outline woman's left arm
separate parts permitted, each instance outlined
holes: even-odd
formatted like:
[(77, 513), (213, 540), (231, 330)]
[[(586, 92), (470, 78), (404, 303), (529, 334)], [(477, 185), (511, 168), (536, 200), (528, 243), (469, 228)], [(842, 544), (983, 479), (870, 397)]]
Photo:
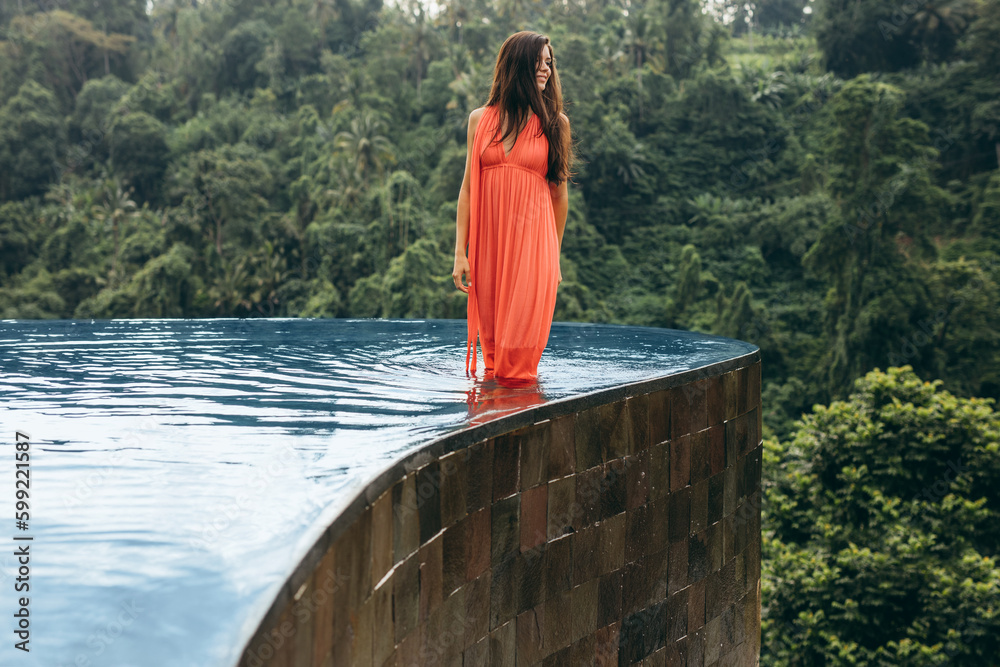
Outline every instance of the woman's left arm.
[(557, 235), (560, 249), (562, 244), (566, 221), (568, 213), (568, 183), (565, 179), (560, 185), (549, 184), (555, 218)]

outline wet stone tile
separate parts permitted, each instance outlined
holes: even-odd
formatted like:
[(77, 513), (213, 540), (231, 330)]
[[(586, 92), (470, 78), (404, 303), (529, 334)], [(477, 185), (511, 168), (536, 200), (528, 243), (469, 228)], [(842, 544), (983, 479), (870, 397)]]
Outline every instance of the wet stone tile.
[(628, 615), (633, 614), (637, 611), (646, 607), (647, 588), (648, 584), (645, 559), (625, 564), (621, 571), (622, 575), (622, 615)]
[(572, 592), (564, 592), (544, 602), (544, 620), (543, 645), (546, 653), (550, 653), (569, 645), (572, 632)]
[(689, 589), (686, 588), (681, 590), (676, 594), (667, 599), (666, 604), (666, 636), (667, 644), (675, 643), (687, 634), (688, 600)]
[(598, 610), (596, 623), (597, 627), (604, 627), (620, 619), (622, 615), (623, 571), (617, 570), (601, 576), (598, 583)]
[(690, 531), (690, 523), (691, 487), (686, 487), (671, 494), (670, 498), (668, 528), (668, 537), (671, 544), (687, 538)]
[(692, 584), (689, 588), (688, 597), (688, 624), (687, 628), (689, 634), (700, 629), (704, 626), (705, 622), (706, 582), (703, 580)]
[(724, 470), (725, 466), (725, 424), (719, 424), (709, 429), (709, 455), (710, 475), (716, 475)]
[(606, 462), (624, 457), (633, 449), (632, 440), (631, 421), (628, 414), (625, 399), (600, 406), (599, 411), (601, 442), (601, 454), (602, 462)]
[(372, 568), (372, 581), (373, 585), (379, 582), (393, 566), (393, 536), (392, 493), (391, 489), (382, 494), (375, 502), (372, 507), (372, 529), (371, 546)]
[(599, 579), (593, 579), (571, 590), (571, 603), (572, 629), (570, 643), (575, 642), (585, 636), (593, 633), (597, 627), (599, 584)]
[(650, 440), (651, 445), (662, 443), (670, 439), (671, 431), (670, 420), (671, 416), (670, 405), (670, 390), (662, 390), (648, 395), (648, 409)]
[(671, 492), (675, 492), (687, 486), (690, 482), (690, 448), (691, 440), (690, 436), (684, 436), (671, 441), (670, 446), (670, 486)]
[(548, 487), (546, 483), (522, 492), (521, 496), (520, 517), (520, 548), (522, 552), (530, 550), (546, 542), (547, 536), (547, 525)]
[(631, 424), (632, 438), (632, 450), (628, 453), (636, 453), (646, 450), (651, 445), (650, 434), (650, 419), (649, 415), (650, 403), (648, 393), (638, 396), (628, 397), (627, 402), (627, 410)]
[(669, 573), (667, 589), (668, 596), (672, 596), (677, 592), (688, 586), (687, 576), (688, 574), (688, 552), (689, 546), (687, 537), (683, 541), (670, 544), (668, 548), (668, 563)]
[(721, 376), (716, 376), (709, 379), (706, 397), (707, 420), (710, 427), (723, 422), (725, 418), (725, 414), (723, 392), (723, 382)]
[(519, 552), (520, 542), (519, 516), (520, 512), (520, 496), (513, 496), (494, 503), (491, 509), (491, 551), (490, 561), (493, 568), (509, 559)]
[(546, 544), (543, 560), (543, 577), (544, 595), (546, 599), (562, 592), (570, 590), (573, 584), (573, 554), (572, 549), (574, 542), (573, 535), (567, 535)]
[(517, 562), (513, 559), (509, 559), (492, 567), (492, 575), (489, 610), (489, 626), (492, 631), (516, 617), (518, 609)]
[(419, 609), (419, 559), (417, 555), (413, 554), (396, 567), (393, 577), (393, 602), (395, 626), (395, 641), (398, 645), (403, 639), (417, 628)]
[(626, 505), (626, 470), (624, 460), (619, 458), (608, 462), (604, 466), (600, 486), (600, 518), (605, 519), (624, 512)]
[(518, 448), (520, 456), (520, 490), (524, 490), (535, 487), (548, 481), (550, 426), (550, 422), (544, 422), (518, 431), (512, 436), (518, 441)]
[(516, 622), (512, 620), (491, 632), (489, 639), (490, 655), (490, 667), (516, 667)]
[(706, 529), (708, 524), (709, 484), (708, 478), (698, 483), (691, 487), (690, 532), (692, 534)]
[(521, 613), (542, 603), (547, 598), (544, 594), (545, 570), (545, 548), (539, 548), (516, 557), (517, 613)]
[(693, 485), (706, 479), (711, 475), (710, 457), (710, 431), (707, 429), (692, 434), (690, 442), (690, 483)]
[(466, 535), (467, 521), (462, 521), (450, 527), (445, 529), (442, 535), (442, 594), (446, 597), (465, 583), (466, 579)]
[(441, 603), (443, 599), (442, 593), (443, 589), (442, 579), (443, 571), (443, 536), (437, 536), (419, 549), (418, 556), (420, 561), (419, 572), (420, 599), (419, 614), (420, 623), (426, 623), (430, 615)]
[(465, 638), (464, 645), (468, 647), (485, 638), (489, 632), (490, 600), (492, 584), (491, 572), (486, 572), (479, 578), (467, 584), (465, 588), (466, 621), (465, 630)]
[(577, 524), (579, 512), (575, 505), (576, 499), (576, 476), (569, 476), (564, 478), (549, 482), (547, 496), (547, 539), (552, 540), (572, 531)]
[(598, 667), (617, 667), (619, 663), (618, 649), (619, 643), (619, 623), (614, 623), (599, 629), (595, 633), (595, 665)]
[(576, 416), (575, 432), (576, 458), (577, 470), (585, 470), (601, 464), (602, 443), (601, 418), (599, 407), (589, 409), (579, 412)]
[(491, 561), (491, 509), (484, 508), (471, 514), (463, 521), (465, 525), (464, 530), (466, 541), (465, 545), (466, 559), (466, 582), (477, 578), (485, 571), (489, 569)]
[(493, 502), (510, 497), (519, 490), (519, 440), (511, 435), (507, 434), (493, 439), (494, 454), (493, 459)]
[(703, 531), (691, 536), (689, 541), (688, 560), (688, 582), (696, 582), (704, 578), (707, 574), (709, 570), (708, 538), (707, 531)]
[(516, 618), (517, 665), (532, 665), (541, 661), (544, 657), (542, 632), (543, 628), (543, 608), (527, 610)]
[(440, 465), (438, 461), (434, 461), (417, 471), (416, 482), (416, 495), (419, 513), (420, 544), (424, 544), (440, 531), (441, 525), (440, 487), (441, 483)]
[(576, 475), (576, 497), (573, 518), (573, 525), (577, 530), (594, 524), (600, 519), (602, 482), (603, 478), (603, 468), (599, 466), (581, 472)]
[(492, 503), (493, 460), (494, 454), (492, 440), (470, 446), (465, 450), (467, 475), (466, 495), (467, 507), (465, 511), (469, 514), (488, 506)]
[(666, 496), (670, 491), (670, 442), (663, 444), (657, 444), (650, 447), (650, 466), (649, 499), (654, 500)]
[(724, 503), (724, 473), (720, 473), (709, 478), (708, 505), (708, 522), (710, 525), (719, 521), (723, 517)]
[(568, 415), (552, 420), (549, 430), (549, 461), (547, 473), (549, 479), (556, 479), (573, 473), (576, 469), (575, 419), (575, 415)]
[(467, 487), (467, 468), (464, 451), (457, 451), (442, 457), (440, 462), (441, 480), (441, 523), (443, 527), (451, 526), (466, 515), (467, 509), (466, 491)]
[(626, 474), (626, 508), (632, 510), (647, 503), (649, 499), (649, 450), (645, 449), (634, 455), (625, 458)]
[(627, 616), (622, 620), (619, 638), (619, 660), (624, 664), (632, 664), (641, 660), (663, 646), (668, 623), (666, 603), (661, 603)]
[(392, 533), (393, 541), (393, 564), (400, 562), (415, 551), (419, 545), (419, 517), (416, 499), (416, 475), (409, 474), (392, 486), (393, 523)]
[(643, 505), (626, 514), (625, 558), (626, 563), (638, 560), (645, 556), (647, 552), (649, 534), (648, 505)]

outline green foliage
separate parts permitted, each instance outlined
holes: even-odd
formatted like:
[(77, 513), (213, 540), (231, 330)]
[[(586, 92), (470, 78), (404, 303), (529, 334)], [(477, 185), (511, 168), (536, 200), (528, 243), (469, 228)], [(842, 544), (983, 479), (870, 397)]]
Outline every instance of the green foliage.
[(57, 178), (57, 163), (63, 148), (65, 129), (63, 121), (59, 114), (54, 95), (50, 91), (33, 81), (28, 81), (0, 109), (0, 199), (15, 200), (44, 192), (49, 183)]
[(922, 382), (908, 367), (875, 370), (858, 379), (849, 400), (816, 407), (798, 423), (794, 438), (784, 443), (769, 439), (765, 444), (763, 595), (763, 661), (776, 665), (850, 664), (987, 665), (1000, 652), (1000, 617), (996, 606), (1000, 595), (1000, 570), (996, 561), (1000, 542), (1000, 505), (995, 491), (1000, 483), (1000, 417), (984, 399), (960, 399), (940, 389), (940, 382)]

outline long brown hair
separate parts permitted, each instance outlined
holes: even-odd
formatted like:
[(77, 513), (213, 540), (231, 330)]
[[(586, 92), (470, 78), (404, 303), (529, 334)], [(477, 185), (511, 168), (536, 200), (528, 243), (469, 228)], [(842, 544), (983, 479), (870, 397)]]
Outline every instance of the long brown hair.
[[(573, 174), (570, 169), (573, 159), (573, 147), (569, 125), (560, 122), (560, 115), (563, 111), (563, 102), (555, 55), (548, 36), (529, 31), (520, 31), (508, 37), (501, 46), (496, 62), (491, 90), (486, 106), (498, 106), (498, 129), (506, 125), (508, 129), (498, 141), (502, 142), (513, 132), (525, 124), (530, 114), (529, 109), (538, 116), (541, 128), (548, 140), (549, 149), (547, 179), (559, 185)], [(543, 92), (538, 89), (536, 74), (539, 55), (547, 43), (552, 55), (551, 73)]]

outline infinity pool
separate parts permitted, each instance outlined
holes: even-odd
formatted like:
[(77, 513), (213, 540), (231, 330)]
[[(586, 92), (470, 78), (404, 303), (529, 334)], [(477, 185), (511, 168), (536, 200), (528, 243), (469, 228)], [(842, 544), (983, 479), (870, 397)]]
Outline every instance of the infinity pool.
[[(459, 428), (545, 403), (709, 365), (753, 352), (756, 347), (740, 341), (670, 330), (602, 325), (555, 324), (534, 388), (510, 389), (465, 376), (465, 321), (412, 321), (250, 319), (244, 320), (0, 321), (0, 393), (3, 397), (0, 502), (0, 539), (11, 545), (29, 544), (12, 538), (30, 536), (30, 593), (14, 593), (18, 565), (13, 545), (0, 554), (0, 614), (4, 619), (0, 664), (59, 666), (231, 666), (271, 603), (278, 588), (326, 526), (372, 477), (400, 456)], [(30, 527), (19, 531), (14, 523), (15, 430), (28, 434), (31, 441)], [(30, 596), (30, 654), (15, 649), (17, 598)]]

